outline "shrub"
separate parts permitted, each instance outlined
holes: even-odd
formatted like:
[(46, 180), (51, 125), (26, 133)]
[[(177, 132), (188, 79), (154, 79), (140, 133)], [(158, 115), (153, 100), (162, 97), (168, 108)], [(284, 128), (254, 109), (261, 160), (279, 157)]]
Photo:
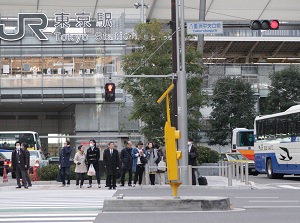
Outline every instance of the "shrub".
[(217, 163), (219, 160), (219, 155), (217, 151), (213, 150), (210, 148), (202, 146), (198, 146), (197, 149), (198, 155), (197, 159), (198, 163), (198, 165), (201, 165), (203, 163)]

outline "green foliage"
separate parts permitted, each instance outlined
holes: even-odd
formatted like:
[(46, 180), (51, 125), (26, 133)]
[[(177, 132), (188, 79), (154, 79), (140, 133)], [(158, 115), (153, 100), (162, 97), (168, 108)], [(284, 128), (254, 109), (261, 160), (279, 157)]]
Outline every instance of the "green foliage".
[(270, 114), (287, 110), (290, 106), (296, 105), (300, 103), (300, 70), (299, 66), (291, 65), (283, 69), (283, 70), (272, 73), (270, 75), (271, 84), (269, 88), (269, 93), (267, 99), (267, 108), (264, 112), (264, 114)]
[[(58, 172), (59, 174), (59, 169), (58, 164), (50, 164), (52, 165), (45, 166), (37, 169), (38, 179), (42, 181), (49, 181), (56, 180), (57, 178)], [(76, 175), (74, 171), (75, 169), (75, 165), (71, 165), (70, 170), (71, 176), (71, 180), (75, 180), (76, 179)]]
[(252, 89), (250, 84), (240, 79), (236, 78), (225, 77), (218, 80), (215, 87), (213, 92), (212, 103), (211, 103), (213, 110), (210, 116), (210, 121), (212, 129), (209, 133), (208, 131), (209, 143), (211, 145), (219, 144), (222, 145), (228, 145), (228, 138), (231, 138), (231, 133), (234, 128), (253, 128), (253, 124), (255, 115), (255, 107), (254, 109), (255, 101), (254, 92)]
[[(134, 30), (137, 35), (137, 39), (132, 40), (132, 45), (138, 47), (135, 51), (130, 54), (123, 56), (122, 61), (122, 65), (123, 69), (127, 75), (166, 75), (172, 73), (172, 43), (169, 30), (166, 30), (162, 22), (156, 21), (150, 23), (138, 24)], [(145, 135), (148, 140), (155, 141), (164, 135), (163, 130), (166, 119), (166, 110), (165, 101), (159, 105), (156, 101), (171, 84), (172, 80), (168, 78), (124, 78), (122, 83), (120, 83), (120, 87), (124, 89), (127, 93), (131, 94), (134, 103), (130, 118), (132, 120), (140, 120), (146, 124), (141, 130), (141, 133)], [(199, 120), (201, 116), (199, 109), (204, 104), (205, 98), (201, 91), (202, 81), (201, 72), (202, 74), (202, 65), (200, 61), (201, 56), (194, 46), (188, 45), (186, 49), (187, 91), (188, 119), (188, 131), (192, 133), (200, 131), (200, 125)], [(173, 98), (171, 92), (169, 97)]]
[(219, 160), (219, 155), (217, 151), (213, 150), (210, 148), (202, 146), (198, 146), (197, 149), (198, 155), (197, 159), (198, 165), (201, 165), (203, 163), (217, 163)]

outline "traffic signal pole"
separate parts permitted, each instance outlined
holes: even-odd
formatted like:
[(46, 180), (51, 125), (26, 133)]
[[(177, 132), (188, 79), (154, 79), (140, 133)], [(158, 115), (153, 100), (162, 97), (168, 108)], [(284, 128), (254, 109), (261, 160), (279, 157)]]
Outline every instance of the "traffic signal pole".
[(180, 0), (180, 4), (181, 36), (181, 71), (178, 71), (177, 93), (178, 113), (178, 128), (181, 133), (181, 137), (178, 142), (178, 147), (182, 154), (182, 158), (179, 163), (181, 167), (181, 173), (180, 177), (183, 185), (188, 185), (188, 143), (187, 145), (188, 140), (187, 115), (187, 96), (186, 79), (185, 56), (185, 32), (184, 9), (184, 0)]

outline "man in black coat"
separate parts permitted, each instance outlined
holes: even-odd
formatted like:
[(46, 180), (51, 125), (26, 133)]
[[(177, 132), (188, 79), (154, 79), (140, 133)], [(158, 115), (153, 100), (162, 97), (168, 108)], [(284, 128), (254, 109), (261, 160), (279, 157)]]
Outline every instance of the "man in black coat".
[(26, 154), (24, 150), (22, 149), (21, 148), (21, 144), (18, 140), (15, 144), (16, 149), (12, 151), (12, 162), (13, 170), (16, 174), (17, 184), (18, 186), (15, 188), (21, 188), (20, 177), (22, 177), (22, 181), (25, 189), (28, 189), (27, 181), (26, 178), (25, 169), (28, 168), (29, 164), (26, 158)]
[(121, 184), (121, 186), (124, 186), (125, 182), (125, 175), (128, 170), (129, 177), (128, 186), (132, 186), (132, 168), (133, 164), (132, 151), (132, 142), (130, 141), (128, 141), (126, 147), (122, 149), (120, 156), (120, 157), (122, 164)]
[[(198, 155), (196, 147), (193, 144), (193, 139), (191, 138), (189, 138), (188, 143), (188, 165), (195, 166), (197, 166), (197, 157)], [(196, 174), (197, 169), (193, 168), (192, 169), (192, 185), (196, 185), (196, 177), (195, 172)]]
[[(28, 187), (32, 187), (32, 185), (31, 180), (29, 175), (30, 163), (30, 152), (28, 150), (28, 144), (24, 142), (21, 144), (21, 148), (25, 151), (27, 163), (28, 163), (27, 167), (25, 168), (25, 172), (26, 178), (28, 185)], [(24, 186), (24, 183), (23, 184)]]
[(67, 186), (71, 185), (70, 184), (70, 160), (71, 150), (72, 150), (70, 146), (71, 142), (67, 140), (64, 144), (64, 146), (60, 152), (59, 163), (60, 172), (62, 183), (61, 187), (62, 186), (63, 188), (66, 184), (65, 180), (67, 176)]
[(107, 177), (107, 182), (109, 189), (116, 189), (116, 176), (118, 175), (119, 167), (119, 155), (118, 150), (114, 149), (114, 143), (109, 141), (108, 148), (104, 150), (103, 155), (104, 167), (105, 165)]
[[(100, 181), (99, 163), (100, 155), (100, 149), (96, 147), (96, 141), (93, 139), (89, 141), (90, 145), (90, 146), (87, 151), (86, 157), (88, 164), (88, 169), (92, 164), (95, 170), (96, 176), (96, 177), (98, 185), (98, 188), (101, 188)], [(88, 176), (89, 182), (89, 186), (86, 188), (91, 188), (92, 186), (92, 176)]]

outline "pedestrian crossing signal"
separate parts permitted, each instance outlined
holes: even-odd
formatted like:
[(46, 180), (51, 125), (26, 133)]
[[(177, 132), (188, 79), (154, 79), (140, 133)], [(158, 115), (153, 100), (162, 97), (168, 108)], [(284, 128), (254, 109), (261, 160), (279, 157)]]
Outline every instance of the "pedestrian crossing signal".
[(115, 100), (115, 84), (113, 83), (106, 83), (105, 86), (105, 102), (114, 102)]
[(279, 28), (279, 21), (277, 20), (253, 20), (255, 21), (251, 21), (250, 26), (251, 29), (254, 30), (278, 30)]

